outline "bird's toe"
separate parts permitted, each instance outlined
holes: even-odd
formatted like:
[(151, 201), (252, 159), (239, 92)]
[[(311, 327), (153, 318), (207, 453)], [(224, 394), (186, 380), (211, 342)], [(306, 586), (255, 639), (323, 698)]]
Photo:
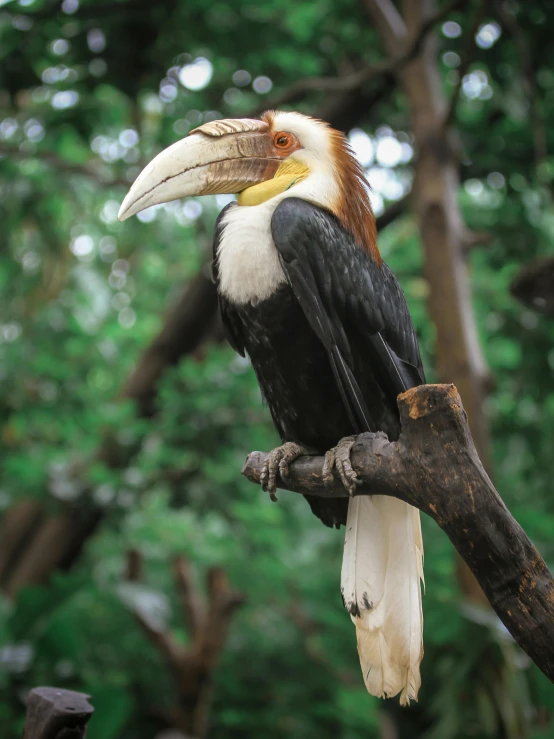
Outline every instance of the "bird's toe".
[(264, 462), (260, 478), (260, 482), (263, 490), (269, 493), (270, 497), (273, 501), (277, 501), (276, 493), (277, 487), (277, 481), (279, 476), (284, 480), (288, 477), (290, 469), (290, 464), (300, 456), (310, 452), (307, 448), (294, 442), (285, 442), (283, 445), (272, 450), (267, 456)]
[(337, 445), (326, 453), (322, 473), (324, 482), (329, 483), (333, 481), (333, 468), (336, 470), (345, 488), (352, 497), (357, 487), (362, 482), (353, 468), (350, 459), (351, 450), (356, 440), (356, 436), (349, 436), (341, 439)]

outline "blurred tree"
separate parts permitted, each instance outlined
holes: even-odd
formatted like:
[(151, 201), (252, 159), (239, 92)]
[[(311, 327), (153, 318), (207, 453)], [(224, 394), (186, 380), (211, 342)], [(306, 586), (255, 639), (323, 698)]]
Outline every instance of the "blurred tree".
[[(495, 384), (483, 402), (492, 431), (491, 467), (512, 511), (549, 560), (554, 560), (551, 440), (554, 429), (554, 325), (510, 296), (510, 282), (525, 263), (546, 255), (552, 236), (553, 131), (545, 125), (554, 107), (551, 5), (546, 0), (438, 3), (438, 21), (416, 31), (416, 44), (383, 53), (380, 34), (366, 14), (369, 2), (310, 0), (150, 3), (145, 0), (0, 0), (0, 276), (1, 476), (0, 581), (7, 594), (0, 607), (0, 733), (10, 737), (22, 729), (24, 693), (35, 684), (57, 684), (93, 695), (95, 710), (88, 737), (151, 739), (176, 698), (170, 672), (130, 611), (140, 609), (187, 644), (166, 563), (180, 553), (202, 568), (224, 565), (234, 586), (247, 595), (247, 604), (236, 616), (216, 679), (210, 736), (231, 738), (264, 732), (270, 737), (416, 737), (546, 737), (554, 735), (549, 713), (554, 690), (523, 658), (487, 611), (461, 604), (452, 549), (434, 526), (426, 525), (425, 655), (421, 703), (403, 712), (389, 702), (386, 720), (362, 686), (350, 624), (341, 606), (338, 586), (342, 537), (317, 525), (302, 502), (283, 496), (278, 507), (255, 495), (239, 473), (246, 451), (270, 448), (275, 439), (248, 365), (211, 339), (219, 337), (206, 270), (212, 225), (223, 199), (174, 203), (146, 212), (123, 227), (115, 219), (127, 183), (156, 152), (200, 123), (218, 117), (248, 115), (276, 104), (318, 114), (347, 132), (369, 175), (377, 214), (392, 204), (379, 246), (402, 282), (418, 329), (428, 374), (433, 380), (440, 313), (449, 318), (450, 301), (426, 311), (431, 286), (416, 220), (405, 202), (421, 159), (441, 131), (418, 138), (412, 101), (395, 82), (420, 52), (431, 54), (440, 95), (457, 103), (444, 111), (459, 137), (446, 152), (459, 205), (469, 231), (490, 234), (490, 243), (456, 253), (466, 261), (478, 331)], [(144, 554), (147, 586), (129, 591), (123, 562), (130, 547)], [(416, 179), (415, 211), (425, 195)], [(425, 51), (429, 34), (435, 34), (434, 51)]]

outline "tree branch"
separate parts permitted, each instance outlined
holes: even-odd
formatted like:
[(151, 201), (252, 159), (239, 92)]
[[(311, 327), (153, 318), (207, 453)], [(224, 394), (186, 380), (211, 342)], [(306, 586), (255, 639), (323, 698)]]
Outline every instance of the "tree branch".
[[(134, 610), (135, 618), (148, 638), (163, 657), (173, 676), (178, 699), (170, 712), (170, 722), (186, 734), (201, 738), (206, 736), (213, 689), (214, 677), (220, 655), (224, 648), (231, 620), (236, 610), (244, 601), (244, 596), (231, 588), (226, 575), (221, 568), (214, 568), (208, 571), (206, 578), (208, 596), (207, 600), (194, 584), (190, 564), (181, 556), (173, 562), (174, 579), (182, 601), (183, 613), (189, 632), (190, 644), (186, 646), (179, 644), (169, 629), (156, 629), (138, 610)], [(133, 557), (141, 559), (140, 553), (135, 553)], [(134, 566), (139, 570), (143, 568)]]
[(190, 562), (182, 556), (175, 558), (173, 565), (175, 583), (180, 597), (185, 622), (186, 622), (192, 641), (198, 638), (201, 630), (201, 625), (206, 617), (206, 606), (197, 589), (194, 585), (192, 568)]
[(382, 37), (386, 39), (387, 45), (401, 47), (405, 44), (408, 34), (408, 30), (404, 21), (400, 13), (397, 9), (392, 0), (364, 0), (364, 4), (368, 12), (373, 18), (377, 26)]
[(420, 29), (406, 50), (376, 64), (366, 66), (350, 74), (340, 77), (309, 77), (298, 81), (255, 111), (253, 115), (268, 108), (279, 108), (284, 105), (295, 102), (308, 92), (320, 91), (335, 92), (355, 91), (372, 80), (392, 73), (396, 73), (411, 61), (419, 52), (427, 36), (436, 24), (441, 22), (455, 10), (465, 4), (468, 0), (453, 0), (435, 13), (423, 23)]
[[(525, 533), (510, 514), (486, 473), (476, 451), (459, 395), (454, 385), (425, 385), (408, 390), (398, 398), (402, 431), (398, 441), (391, 443), (383, 433), (361, 435), (353, 449), (352, 463), (362, 482), (356, 494), (390, 495), (405, 501), (431, 516), (450, 539), (476, 578), (498, 616), (517, 642), (545, 674), (554, 682), (554, 580), (544, 561)], [(322, 479), (323, 457), (304, 457), (291, 466), (289, 478), (280, 484), (283, 489), (318, 497), (346, 497), (347, 493), (336, 478), (333, 485), (325, 486)], [(254, 452), (246, 460), (243, 473), (251, 481), (258, 483), (265, 454)]]

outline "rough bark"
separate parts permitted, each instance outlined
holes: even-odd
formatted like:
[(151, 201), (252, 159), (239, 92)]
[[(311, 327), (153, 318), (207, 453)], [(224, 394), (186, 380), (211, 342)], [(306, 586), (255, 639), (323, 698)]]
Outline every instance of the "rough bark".
[(90, 696), (78, 692), (50, 687), (40, 687), (32, 690), (28, 696), (26, 716), (23, 731), (23, 739), (84, 739), (86, 732), (86, 726), (94, 710), (89, 702)]
[[(512, 636), (543, 672), (554, 682), (554, 580), (544, 561), (523, 530), (509, 512), (487, 474), (476, 450), (459, 394), (453, 385), (425, 385), (408, 390), (398, 398), (402, 430), (398, 441), (391, 443), (384, 434), (361, 434), (352, 451), (352, 464), (362, 482), (355, 494), (370, 494), (374, 491), (401, 499), (428, 514), (447, 535), (479, 583), (489, 602)], [(278, 486), (299, 493), (324, 497), (348, 497), (336, 475), (334, 484), (324, 485), (322, 475), (323, 457), (303, 457), (291, 466), (289, 477)], [(259, 482), (265, 454), (254, 451), (246, 460), (242, 473), (253, 482)]]

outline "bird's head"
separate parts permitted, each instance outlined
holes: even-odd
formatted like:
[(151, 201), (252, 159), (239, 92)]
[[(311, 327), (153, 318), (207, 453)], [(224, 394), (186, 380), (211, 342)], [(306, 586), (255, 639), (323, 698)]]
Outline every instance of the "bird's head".
[(184, 197), (214, 194), (238, 194), (238, 206), (253, 206), (290, 196), (300, 197), (332, 211), (354, 236), (359, 245), (377, 254), (375, 243), (375, 220), (371, 209), (364, 170), (355, 158), (345, 137), (326, 123), (298, 113), (268, 111), (258, 119), (228, 119), (209, 122), (193, 130), (184, 138), (163, 151), (140, 173), (123, 202), (118, 216), (121, 221), (151, 206)]

